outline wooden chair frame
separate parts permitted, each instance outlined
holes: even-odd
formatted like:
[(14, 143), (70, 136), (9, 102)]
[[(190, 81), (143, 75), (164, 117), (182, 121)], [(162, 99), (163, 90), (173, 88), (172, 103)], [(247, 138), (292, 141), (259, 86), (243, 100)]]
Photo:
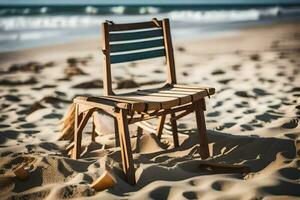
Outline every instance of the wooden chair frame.
[[(74, 142), (66, 149), (70, 150), (72, 159), (78, 159), (81, 154), (81, 148), (82, 132), (88, 121), (93, 115), (93, 111), (100, 110), (104, 111), (113, 117), (115, 121), (116, 146), (121, 146), (122, 166), (128, 182), (131, 184), (136, 184), (131, 144), (128, 126), (133, 123), (138, 126), (138, 137), (142, 134), (143, 129), (157, 134), (158, 139), (160, 139), (164, 130), (164, 126), (167, 115), (170, 115), (170, 121), (173, 135), (174, 147), (178, 147), (179, 143), (177, 127), (177, 120), (195, 111), (197, 127), (199, 132), (200, 155), (203, 160), (209, 157), (209, 152), (204, 113), (206, 109), (205, 104), (205, 97), (214, 94), (214, 88), (180, 85), (178, 85), (176, 80), (175, 65), (170, 30), (169, 19), (160, 20), (154, 19), (152, 21), (139, 23), (125, 24), (115, 24), (107, 22), (102, 24), (103, 37), (102, 41), (103, 47), (103, 52), (104, 96), (98, 97), (75, 97), (74, 102), (76, 107), (75, 112), (75, 127)], [(111, 58), (110, 31), (118, 31), (142, 29), (152, 27), (159, 27), (163, 34), (163, 46), (165, 50), (165, 55), (167, 63), (167, 67), (168, 77), (165, 86), (159, 89), (172, 88), (178, 88), (175, 92), (175, 96), (184, 93), (192, 92), (194, 95), (187, 95), (179, 100), (175, 105), (173, 100), (164, 104), (146, 104), (141, 100), (126, 98), (114, 94), (112, 89), (111, 72)], [(154, 118), (159, 118), (157, 128), (145, 121)], [(93, 124), (92, 140), (95, 141), (95, 128)], [(149, 94), (149, 91), (144, 91), (145, 94)], [(144, 95), (142, 90), (139, 95)]]

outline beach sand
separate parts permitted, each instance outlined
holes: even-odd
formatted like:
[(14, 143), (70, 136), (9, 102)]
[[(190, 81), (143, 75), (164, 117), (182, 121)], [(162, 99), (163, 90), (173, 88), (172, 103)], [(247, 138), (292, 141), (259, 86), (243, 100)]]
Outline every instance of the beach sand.
[[(209, 162), (228, 164), (243, 164), (250, 167), (250, 172), (240, 172), (236, 170), (223, 171), (204, 167), (197, 151), (199, 139), (196, 130), (195, 114), (191, 114), (178, 121), (180, 146), (174, 150), (171, 135), (164, 133), (160, 144), (153, 134), (144, 133), (139, 144), (140, 153), (134, 153), (137, 183), (134, 187), (127, 184), (120, 169), (120, 149), (114, 146), (114, 135), (112, 121), (106, 117), (97, 127), (101, 132), (94, 143), (91, 143), (91, 124), (85, 129), (83, 139), (84, 154), (81, 159), (73, 160), (69, 158), (65, 149), (69, 141), (58, 141), (60, 127), (59, 121), (67, 111), (68, 107), (76, 95), (100, 96), (102, 92), (102, 75), (100, 41), (94, 38), (73, 43), (25, 50), (0, 54), (0, 92), (1, 96), (0, 135), (0, 199), (65, 199), (69, 198), (110, 199), (290, 199), (300, 197), (300, 77), (300, 22), (277, 24), (243, 30), (208, 39), (190, 38), (174, 41), (177, 79), (179, 83), (188, 84), (208, 85), (216, 88), (216, 94), (207, 100), (206, 122), (211, 156)], [(137, 86), (144, 87), (154, 87), (163, 83), (166, 78), (164, 60), (154, 59), (113, 67), (113, 86), (121, 92), (129, 91)], [(118, 183), (110, 189), (97, 192), (89, 185), (108, 168)], [(11, 171), (24, 162), (30, 162), (29, 174), (25, 180), (15, 177)], [(133, 125), (130, 131), (133, 151), (136, 149), (136, 129)]]

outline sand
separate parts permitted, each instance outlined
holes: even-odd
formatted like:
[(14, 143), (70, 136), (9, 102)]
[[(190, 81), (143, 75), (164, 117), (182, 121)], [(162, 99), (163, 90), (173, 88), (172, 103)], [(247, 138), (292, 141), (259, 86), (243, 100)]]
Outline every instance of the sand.
[[(162, 144), (158, 142), (155, 135), (145, 132), (139, 144), (139, 153), (133, 154), (136, 169), (137, 186), (131, 186), (126, 183), (120, 169), (120, 149), (114, 146), (114, 132), (109, 118), (102, 119), (96, 128), (101, 132), (94, 143), (91, 143), (91, 124), (84, 130), (84, 156), (78, 160), (69, 159), (65, 148), (69, 143), (65, 141), (58, 141), (60, 127), (58, 122), (66, 112), (74, 96), (79, 95), (91, 95), (98, 96), (102, 94), (102, 75), (100, 45), (99, 40), (93, 38), (72, 43), (31, 49), (0, 54), (1, 75), (0, 80), (1, 105), (0, 128), (0, 191), (1, 199), (60, 199), (70, 198), (85, 199), (265, 199), (295, 199), (300, 197), (300, 124), (300, 22), (294, 22), (247, 29), (208, 39), (190, 38), (174, 41), (178, 83), (208, 85), (216, 88), (216, 94), (207, 100), (207, 110), (206, 115), (209, 144), (211, 155), (209, 162), (228, 164), (243, 164), (250, 167), (250, 172), (240, 172), (236, 170), (225, 171), (202, 167), (203, 161), (197, 152), (198, 138), (194, 113), (178, 121), (180, 146), (174, 150), (170, 133), (163, 133)], [(121, 92), (126, 92), (136, 87), (157, 86), (166, 79), (164, 61), (159, 59), (137, 62), (113, 67), (113, 85)], [(104, 170), (110, 170), (118, 183), (112, 188), (98, 192), (91, 188), (90, 184), (103, 174)], [(28, 178), (24, 180), (14, 177), (11, 171), (24, 162), (30, 162)], [(136, 153), (136, 128), (132, 125), (131, 132), (132, 148)]]

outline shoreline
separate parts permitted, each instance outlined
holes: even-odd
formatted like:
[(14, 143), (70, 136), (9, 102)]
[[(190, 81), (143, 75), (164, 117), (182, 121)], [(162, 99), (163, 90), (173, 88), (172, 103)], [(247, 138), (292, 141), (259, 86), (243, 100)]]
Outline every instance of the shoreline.
[[(136, 170), (137, 186), (130, 186), (124, 180), (124, 175), (120, 173), (120, 149), (115, 147), (113, 125), (109, 119), (97, 120), (96, 129), (100, 133), (96, 138), (96, 142), (91, 142), (90, 132), (92, 125), (88, 126), (83, 135), (83, 154), (81, 159), (75, 160), (70, 159), (65, 149), (69, 142), (56, 140), (60, 134), (59, 122), (66, 112), (75, 95), (101, 96), (102, 92), (102, 75), (100, 39), (93, 39), (8, 53), (0, 53), (1, 72), (0, 83), (1, 108), (0, 121), (0, 195), (5, 199), (19, 198), (52, 199), (75, 198), (120, 199), (128, 198), (133, 199), (226, 199), (299, 198), (300, 114), (300, 69), (300, 21), (296, 23), (278, 24), (245, 29), (235, 34), (208, 39), (198, 38), (189, 38), (183, 41), (173, 40), (177, 78), (179, 84), (206, 85), (216, 88), (216, 94), (207, 100), (207, 109), (205, 113), (210, 155), (208, 162), (235, 165), (243, 164), (250, 168), (251, 173), (241, 173), (233, 170), (227, 173), (211, 169), (201, 168), (202, 161), (197, 152), (199, 141), (194, 115), (188, 115), (178, 121), (180, 147), (174, 149), (172, 136), (167, 132), (163, 133), (161, 143), (156, 139), (156, 135), (145, 132), (140, 139), (139, 153), (133, 153)], [(113, 88), (120, 88), (119, 92), (126, 92), (148, 84), (152, 87), (162, 83), (166, 78), (165, 60), (159, 58), (137, 62), (120, 64), (113, 67)], [(99, 192), (92, 189), (89, 184), (101, 176), (107, 166), (117, 182), (115, 187)], [(28, 179), (22, 180), (10, 176), (13, 169), (28, 159), (33, 160)], [(136, 130), (134, 126), (130, 130), (132, 149), (136, 152)]]
[[(173, 27), (173, 39), (180, 41), (185, 41), (187, 36), (191, 37), (200, 38), (204, 40), (222, 37), (223, 34), (228, 35), (243, 32), (243, 30), (254, 29), (258, 27), (266, 27), (275, 25), (284, 24), (298, 23), (300, 20), (300, 16), (296, 16), (292, 18), (267, 19), (258, 21), (238, 22), (232, 23), (228, 23), (227, 26), (232, 28), (223, 27), (221, 31), (217, 28), (224, 25), (218, 24), (211, 24), (208, 26), (204, 23), (204, 30), (201, 30), (201, 24), (194, 24), (200, 27), (192, 27), (192, 23), (189, 28), (188, 26), (189, 33), (186, 29), (180, 28), (176, 26)], [(74, 38), (66, 40), (62, 40), (59, 42), (54, 40), (54, 44), (45, 44), (43, 45), (40, 41), (40, 45), (29, 47), (31, 46), (24, 46), (24, 48), (12, 50), (7, 50), (0, 52), (0, 54), (7, 54), (15, 52), (24, 51), (41, 48), (42, 49), (48, 47), (67, 45), (69, 44), (71, 45), (77, 42), (82, 43), (85, 41), (94, 40), (98, 40), (101, 36), (99, 32), (98, 35), (87, 33), (87, 35), (91, 35), (89, 37), (77, 38), (81, 36), (78, 35)], [(54, 38), (50, 38), (50, 41), (55, 39)], [(175, 23), (181, 23), (180, 21)], [(34, 43), (37, 41), (31, 41)], [(47, 40), (47, 38), (44, 39)]]

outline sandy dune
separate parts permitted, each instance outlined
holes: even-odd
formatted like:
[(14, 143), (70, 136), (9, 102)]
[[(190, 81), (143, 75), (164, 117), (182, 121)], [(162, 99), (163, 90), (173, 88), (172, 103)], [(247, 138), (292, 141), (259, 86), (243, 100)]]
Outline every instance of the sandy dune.
[[(158, 142), (155, 135), (145, 133), (141, 138), (137, 149), (135, 126), (131, 128), (132, 144), (135, 154), (137, 185), (132, 187), (126, 183), (120, 169), (120, 149), (115, 147), (113, 127), (109, 118), (102, 119), (103, 123), (97, 127), (100, 133), (95, 143), (91, 143), (91, 125), (84, 130), (84, 154), (82, 159), (74, 160), (68, 158), (65, 148), (69, 141), (58, 141), (59, 133), (59, 121), (63, 116), (75, 95), (102, 95), (102, 73), (99, 40), (93, 39), (74, 43), (0, 54), (1, 75), (0, 80), (1, 105), (0, 126), (0, 191), (1, 199), (54, 199), (77, 198), (104, 199), (272, 199), (300, 198), (300, 124), (300, 22), (286, 24), (277, 24), (264, 27), (259, 27), (206, 40), (194, 38), (189, 40), (175, 41), (177, 74), (180, 83), (215, 86), (217, 93), (207, 100), (206, 117), (211, 155), (210, 162), (229, 164), (243, 164), (250, 167), (250, 172), (207, 167), (197, 152), (198, 138), (194, 114), (179, 120), (179, 132), (180, 148), (173, 149), (172, 136), (164, 132), (162, 141)], [(155, 59), (138, 63), (124, 64), (113, 68), (113, 84), (122, 93), (133, 89), (162, 84), (166, 77), (163, 59)], [(97, 193), (89, 185), (102, 174), (105, 169), (111, 171), (117, 181), (117, 186)], [(12, 176), (12, 169), (32, 157), (29, 178), (24, 181)]]

